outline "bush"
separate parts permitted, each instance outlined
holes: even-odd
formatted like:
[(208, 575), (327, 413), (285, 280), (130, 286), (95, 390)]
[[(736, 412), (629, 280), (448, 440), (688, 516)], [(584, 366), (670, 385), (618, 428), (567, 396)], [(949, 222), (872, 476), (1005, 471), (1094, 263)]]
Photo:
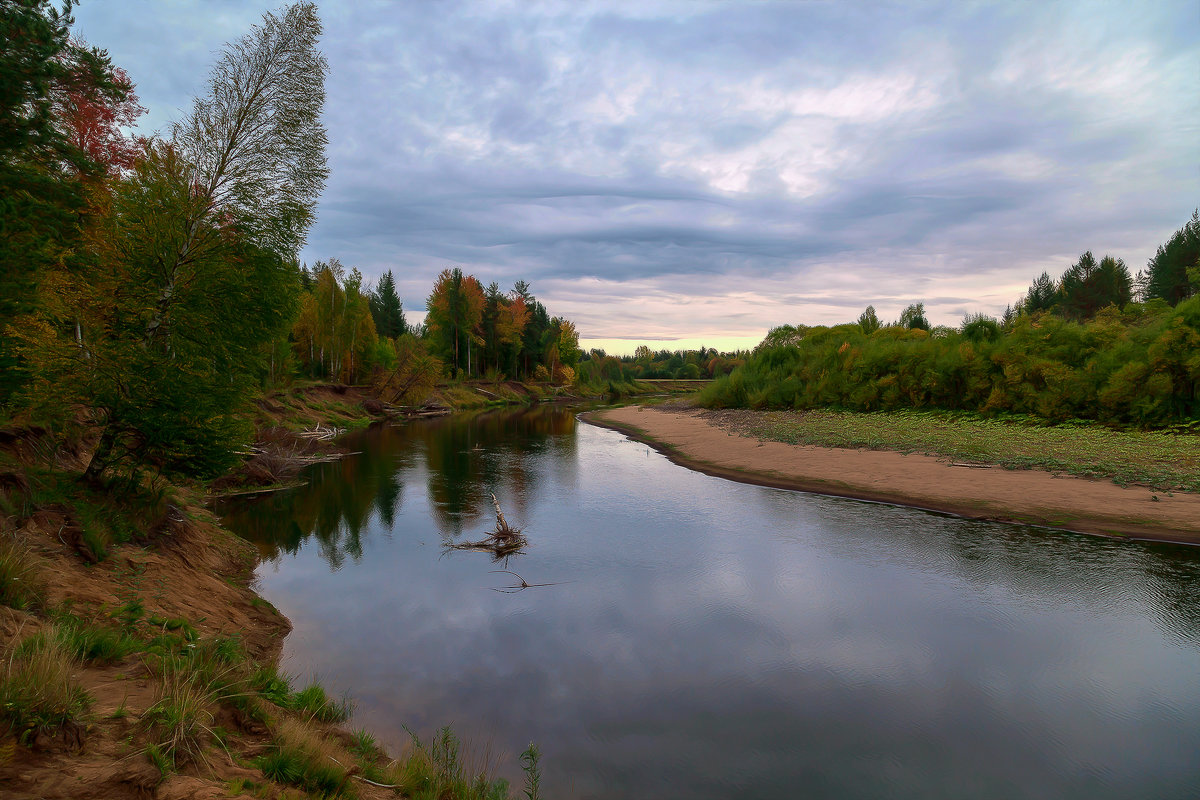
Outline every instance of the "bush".
[(727, 377), (719, 378), (699, 395), (701, 406), (797, 409), (836, 408), (860, 411), (935, 408), (992, 414), (1007, 413), (1036, 416), (1051, 422), (1080, 419), (1143, 427), (1173, 427), (1200, 418), (1200, 297), (1191, 299), (1173, 309), (1163, 304), (1130, 305), (1124, 310), (1110, 307), (1085, 324), (1046, 313), (1022, 314), (1005, 330), (993, 319), (976, 315), (965, 320), (961, 331), (940, 330), (934, 336), (922, 329), (888, 326), (867, 335), (860, 325), (787, 328), (788, 336), (769, 336), (744, 364)]

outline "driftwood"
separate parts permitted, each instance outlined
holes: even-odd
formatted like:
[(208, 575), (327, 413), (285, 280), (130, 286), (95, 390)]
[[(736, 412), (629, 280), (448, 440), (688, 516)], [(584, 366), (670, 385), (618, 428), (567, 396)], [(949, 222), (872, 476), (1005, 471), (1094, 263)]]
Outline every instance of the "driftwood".
[(511, 527), (505, 518), (496, 496), (492, 494), (492, 501), (496, 511), (496, 530), (489, 533), (486, 538), (478, 541), (457, 543), (449, 545), (449, 549), (464, 549), (483, 550), (491, 553), (498, 559), (515, 553), (528, 544), (528, 540), (521, 534), (521, 529)]
[(329, 441), (344, 433), (346, 429), (340, 428), (325, 428), (319, 422), (311, 429), (307, 429), (297, 432), (296, 435), (302, 437), (322, 441)]
[(491, 573), (503, 573), (515, 576), (519, 581), (519, 583), (509, 586), (497, 588), (492, 588), (493, 591), (504, 593), (514, 593), (529, 588), (552, 586), (561, 584), (556, 582), (531, 584), (515, 572), (508, 570), (495, 570)]

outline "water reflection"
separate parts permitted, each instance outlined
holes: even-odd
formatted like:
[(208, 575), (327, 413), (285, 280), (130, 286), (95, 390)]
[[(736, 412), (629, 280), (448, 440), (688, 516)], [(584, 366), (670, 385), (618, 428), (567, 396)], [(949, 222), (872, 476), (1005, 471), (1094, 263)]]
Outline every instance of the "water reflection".
[[(546, 794), (558, 798), (997, 797), (1187, 797), (1200, 778), (1200, 642), (1197, 637), (1200, 550), (1122, 543), (731, 483), (677, 468), (652, 451), (612, 432), (576, 425), (569, 411), (540, 407), (524, 413), (449, 419), (368, 433), (354, 446), (363, 456), (320, 469), (306, 492), (245, 504), (227, 521), (253, 537), (274, 563), (261, 572), (263, 590), (296, 624), (284, 647), (288, 670), (319, 673), (333, 690), (350, 689), (360, 703), (356, 721), (395, 746), (404, 740), (403, 725), (426, 732), (447, 722), (512, 754), (536, 738), (547, 755)], [(443, 558), (441, 545), (487, 529), (492, 522), (491, 491), (531, 543), (500, 575), (485, 555), (459, 551)], [(493, 590), (518, 581), (554, 585), (504, 594)]]
[(262, 557), (273, 561), (283, 553), (295, 553), (312, 536), (331, 569), (339, 570), (347, 558), (357, 562), (362, 558), (362, 536), (375, 511), (381, 534), (390, 535), (403, 502), (406, 481), (424, 480), (432, 518), (443, 538), (452, 542), (469, 530), (477, 530), (491, 517), (491, 493), (496, 493), (517, 519), (524, 514), (546, 470), (553, 470), (557, 480), (571, 484), (577, 473), (574, 410), (548, 405), (524, 409), (461, 414), (405, 425), (380, 427), (344, 438), (343, 444), (357, 456), (315, 466), (305, 474), (308, 485), (302, 490), (264, 495), (223, 505), (229, 525), (258, 546)]

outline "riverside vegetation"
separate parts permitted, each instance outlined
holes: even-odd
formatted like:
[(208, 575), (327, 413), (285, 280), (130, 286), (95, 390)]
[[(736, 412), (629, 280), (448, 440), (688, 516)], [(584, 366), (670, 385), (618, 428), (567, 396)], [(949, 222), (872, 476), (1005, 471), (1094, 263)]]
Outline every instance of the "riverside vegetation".
[(828, 446), (874, 447), (982, 459), (1012, 467), (1036, 467), (1148, 484), (1158, 489), (1200, 490), (1200, 214), (1196, 214), (1163, 245), (1135, 281), (1121, 260), (1084, 253), (1056, 282), (1044, 272), (1001, 320), (972, 313), (958, 328), (930, 327), (921, 304), (910, 305), (896, 322), (884, 326), (871, 306), (854, 323), (832, 326), (784, 326), (772, 329), (743, 365), (702, 390), (697, 403), (715, 409), (751, 409), (799, 412), (768, 414), (743, 424), (760, 437)]
[[(292, 405), (271, 417), (280, 423), (292, 413), (337, 423), (370, 416), (329, 398), (285, 391), (296, 374), (357, 375), (380, 364), (358, 356), (376, 317), (360, 315), (345, 286), (328, 320), (311, 308), (337, 268), (303, 269), (297, 260), (328, 172), (321, 116), (327, 63), (316, 46), (322, 28), (314, 4), (301, 1), (264, 16), (261, 25), (224, 48), (193, 108), (162, 137), (135, 137), (127, 131), (141, 113), (131, 80), (105, 53), (72, 37), (71, 2), (60, 9), (43, 0), (0, 3), (0, 258), (0, 616), (0, 785), (39, 797), (191, 797), (199, 793), (277, 798), (301, 796), (503, 798), (510, 790), (446, 728), (430, 740), (416, 738), (398, 761), (386, 757), (367, 733), (342, 730), (351, 708), (314, 683), (301, 687), (275, 667), (288, 622), (251, 590), (254, 549), (222, 529), (203, 504), (209, 482), (242, 464), (270, 393)], [(537, 795), (540, 756), (532, 746), (523, 757), (528, 796)], [(367, 308), (384, 319), (393, 308)], [(527, 361), (534, 372), (545, 352)]]

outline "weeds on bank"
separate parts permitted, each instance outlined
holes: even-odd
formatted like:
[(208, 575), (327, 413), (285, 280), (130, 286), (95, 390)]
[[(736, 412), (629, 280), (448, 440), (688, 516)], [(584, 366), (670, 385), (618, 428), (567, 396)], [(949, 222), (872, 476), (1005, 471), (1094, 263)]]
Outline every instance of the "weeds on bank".
[(444, 797), (458, 800), (506, 800), (510, 795), (507, 781), (488, 777), (492, 764), (487, 753), (477, 761), (465, 752), (461, 742), (449, 727), (444, 727), (427, 743), (410, 731), (412, 738), (412, 750), (406, 759), (393, 765), (385, 774), (389, 783), (404, 795), (420, 800), (439, 800)]
[(64, 729), (79, 728), (87, 718), (92, 700), (75, 678), (76, 660), (51, 626), (39, 633), (26, 639), (10, 653), (0, 677), (0, 719), (18, 740), (27, 744), (41, 734), (51, 734)]
[(0, 604), (20, 610), (30, 610), (39, 608), (45, 603), (45, 589), (35, 557), (23, 543), (8, 535), (0, 535)]
[(142, 716), (141, 721), (151, 740), (146, 749), (147, 756), (164, 774), (190, 763), (208, 765), (207, 747), (215, 737), (213, 729), (215, 718), (211, 710), (220, 699), (215, 688), (199, 671), (192, 669), (186, 661), (173, 659), (165, 662), (161, 673), (157, 697), (154, 703)]
[(352, 711), (352, 704), (345, 698), (339, 701), (331, 699), (321, 685), (314, 683), (297, 692), (287, 700), (285, 707), (295, 711), (309, 718), (326, 723), (340, 723), (348, 719)]
[(67, 522), (59, 532), (59, 538), (72, 546), (91, 564), (106, 560), (112, 545), (138, 540), (159, 526), (175, 499), (173, 488), (161, 481), (144, 481), (137, 475), (117, 476), (98, 486), (85, 482), (77, 475), (50, 469), (27, 467), (22, 470), (23, 484), (19, 491), (11, 490), (3, 492), (3, 504), (8, 515), (21, 519), (29, 517), (39, 509), (65, 514)]
[(56, 615), (58, 636), (63, 645), (80, 661), (100, 665), (115, 663), (141, 649), (142, 644), (123, 629), (89, 624), (64, 615)]
[(349, 752), (324, 737), (306, 721), (286, 718), (278, 725), (271, 749), (256, 762), (266, 777), (277, 782), (296, 786), (322, 797), (354, 797), (355, 793), (349, 783), (351, 774), (349, 769), (355, 760)]

